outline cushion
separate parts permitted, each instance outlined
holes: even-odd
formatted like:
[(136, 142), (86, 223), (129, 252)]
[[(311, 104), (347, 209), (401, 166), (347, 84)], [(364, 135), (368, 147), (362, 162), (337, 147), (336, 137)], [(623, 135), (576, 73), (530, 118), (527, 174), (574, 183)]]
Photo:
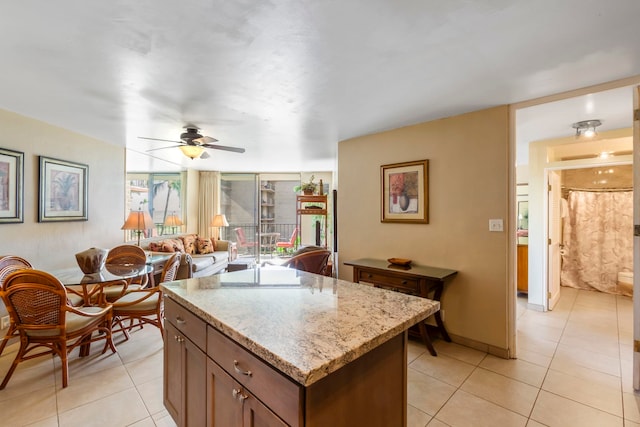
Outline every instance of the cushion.
[(213, 253), (214, 251), (214, 247), (213, 242), (209, 239), (198, 237), (195, 242), (196, 248), (196, 253), (199, 254), (206, 254)]
[(184, 252), (189, 253), (187, 254), (192, 254), (196, 253), (196, 245), (195, 247), (196, 240), (198, 236), (195, 234), (187, 234), (179, 237), (182, 240), (184, 248)]
[(180, 239), (168, 239), (155, 242), (150, 242), (148, 246), (150, 251), (161, 252), (184, 252), (185, 250), (183, 243)]

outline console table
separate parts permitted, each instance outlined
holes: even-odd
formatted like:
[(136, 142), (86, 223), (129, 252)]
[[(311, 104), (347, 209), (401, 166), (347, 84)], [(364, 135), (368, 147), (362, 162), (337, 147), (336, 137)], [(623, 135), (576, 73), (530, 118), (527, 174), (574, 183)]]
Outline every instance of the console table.
[[(370, 283), (377, 287), (381, 287), (426, 298), (433, 292), (432, 300), (440, 301), (445, 283), (449, 281), (456, 275), (458, 271), (448, 269), (426, 266), (411, 265), (406, 267), (392, 264), (384, 260), (364, 258), (352, 261), (343, 262), (344, 264), (353, 267), (353, 282), (363, 282)], [(429, 337), (425, 323), (422, 321), (418, 324), (419, 332), (429, 351), (433, 356), (437, 355)], [(445, 328), (439, 310), (434, 315), (437, 326), (444, 340), (450, 342), (451, 340)]]

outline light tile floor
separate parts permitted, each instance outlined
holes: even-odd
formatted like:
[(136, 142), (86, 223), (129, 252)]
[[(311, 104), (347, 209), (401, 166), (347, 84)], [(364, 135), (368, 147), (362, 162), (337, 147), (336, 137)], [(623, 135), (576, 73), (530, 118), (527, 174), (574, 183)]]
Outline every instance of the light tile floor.
[[(434, 343), (439, 355), (432, 358), (420, 342), (412, 341), (409, 350), (408, 417), (410, 427), (475, 426), (640, 426), (640, 395), (634, 394), (632, 387), (632, 302), (630, 298), (564, 288), (558, 306), (552, 312), (542, 313), (526, 309), (526, 298), (518, 298), (518, 331), (519, 359), (505, 360), (459, 345), (438, 340)], [(21, 363), (5, 390), (0, 391), (0, 426), (131, 426), (142, 427), (175, 425), (162, 404), (162, 341), (156, 328), (146, 327), (134, 333), (129, 341), (116, 340), (118, 354), (99, 355), (100, 345), (95, 345), (89, 358), (77, 358), (77, 351), (71, 355), (69, 387), (61, 389), (59, 359), (45, 357)], [(17, 346), (13, 343), (0, 358), (0, 376), (4, 375), (15, 354)]]

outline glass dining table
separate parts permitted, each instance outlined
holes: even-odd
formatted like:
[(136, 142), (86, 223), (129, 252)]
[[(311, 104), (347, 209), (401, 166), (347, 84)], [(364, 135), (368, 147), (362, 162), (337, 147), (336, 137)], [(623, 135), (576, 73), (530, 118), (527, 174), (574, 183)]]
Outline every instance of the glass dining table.
[(154, 268), (152, 264), (106, 264), (100, 272), (91, 274), (84, 274), (79, 267), (75, 267), (56, 270), (49, 272), (54, 276), (60, 280), (73, 293), (78, 294), (79, 289), (85, 304), (90, 304), (91, 298), (101, 286), (107, 283), (121, 280), (125, 280), (130, 283), (134, 279), (154, 272)]

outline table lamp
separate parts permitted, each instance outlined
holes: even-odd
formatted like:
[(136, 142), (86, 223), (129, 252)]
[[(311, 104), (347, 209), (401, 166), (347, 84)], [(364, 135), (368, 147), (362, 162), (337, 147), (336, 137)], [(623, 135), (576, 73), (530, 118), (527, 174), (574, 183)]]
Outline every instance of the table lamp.
[(137, 245), (140, 246), (140, 236), (143, 230), (152, 229), (154, 226), (153, 221), (148, 211), (138, 210), (140, 211), (131, 211), (124, 224), (121, 228), (123, 230), (134, 230), (135, 233), (137, 233)]
[(164, 227), (171, 227), (172, 231), (172, 234), (175, 234), (176, 228), (181, 226), (184, 224), (183, 223), (179, 217), (178, 217), (175, 213), (168, 216), (167, 217), (164, 222)]
[(220, 240), (220, 228), (229, 226), (229, 224), (224, 214), (217, 214), (219, 215), (215, 215), (211, 223), (211, 227), (216, 227), (217, 229), (217, 240)]

